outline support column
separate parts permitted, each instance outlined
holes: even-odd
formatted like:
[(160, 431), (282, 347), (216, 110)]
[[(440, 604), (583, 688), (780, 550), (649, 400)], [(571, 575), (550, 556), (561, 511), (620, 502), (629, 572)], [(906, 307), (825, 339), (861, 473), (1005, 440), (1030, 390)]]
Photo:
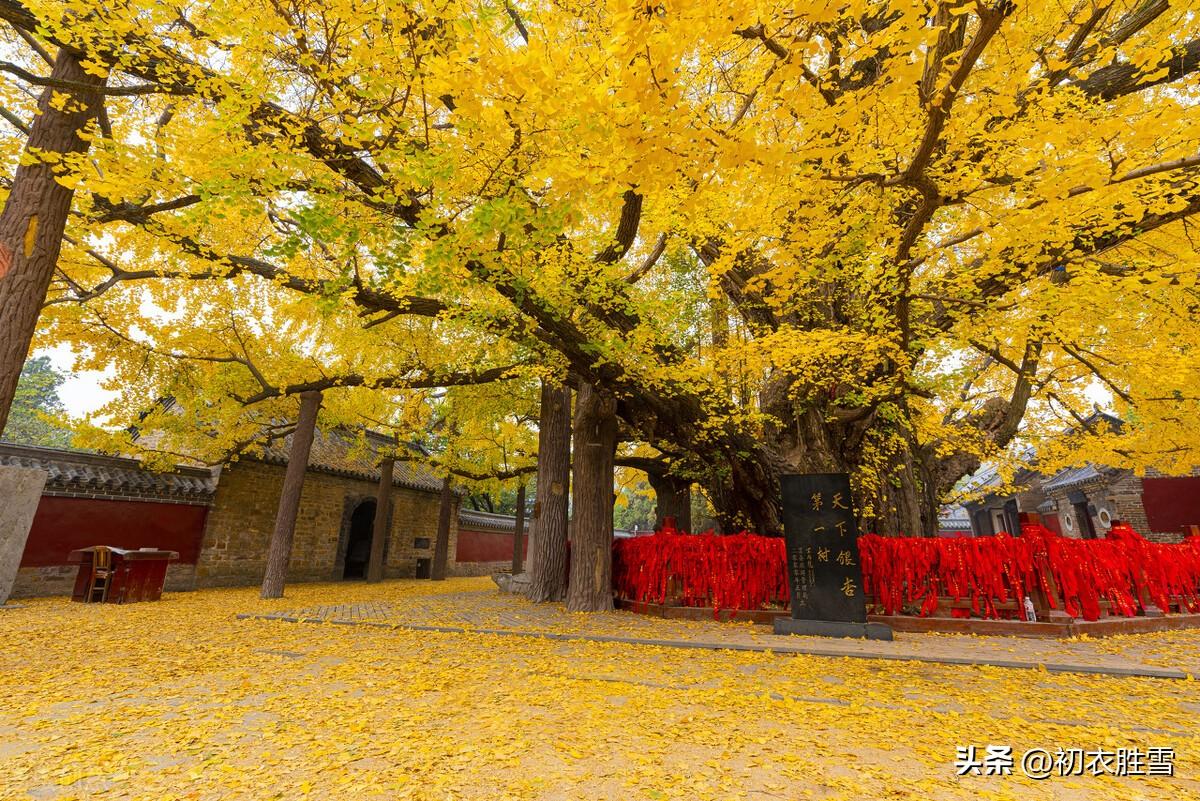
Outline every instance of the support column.
[(382, 581), (384, 566), (384, 551), (387, 538), (389, 534), (388, 525), (390, 518), (390, 497), (393, 484), (393, 477), (395, 460), (389, 456), (382, 460), (380, 466), (380, 479), (377, 491), (375, 513), (370, 554), (366, 580), (370, 583)]
[(512, 575), (517, 576), (523, 571), (524, 553), (524, 527), (526, 487), (523, 481), (518, 488), (516, 502), (516, 517), (514, 531), (514, 546), (512, 564)]
[(448, 553), (453, 493), (450, 479), (448, 475), (443, 481), (441, 494), (438, 527), (431, 571), (431, 579), (435, 581), (445, 580), (447, 573)]
[(317, 415), (322, 399), (321, 392), (305, 392), (300, 395), (300, 409), (292, 441), (274, 529), (268, 550), (267, 563), (261, 593), (262, 598), (282, 598), (287, 570), (290, 561), (295, 525), (312, 443), (314, 438)]

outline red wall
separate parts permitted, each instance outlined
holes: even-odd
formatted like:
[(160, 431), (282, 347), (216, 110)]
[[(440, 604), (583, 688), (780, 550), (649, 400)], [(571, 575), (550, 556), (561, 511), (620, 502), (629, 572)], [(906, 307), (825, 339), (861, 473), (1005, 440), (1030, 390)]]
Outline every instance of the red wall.
[(1151, 531), (1160, 532), (1181, 532), (1185, 525), (1200, 524), (1200, 477), (1151, 478), (1147, 477), (1143, 481), (1143, 503)]
[(195, 564), (200, 552), (207, 506), (43, 496), (36, 512), (21, 562), (22, 567), (68, 565), (67, 556), (72, 550), (95, 545), (106, 545), (131, 549), (150, 546), (180, 552), (180, 562)]
[[(511, 562), (513, 555), (513, 534), (496, 532), (487, 532), (460, 528), (458, 532), (455, 558), (455, 562)], [(528, 537), (526, 535), (523, 544), (526, 555), (528, 552)]]

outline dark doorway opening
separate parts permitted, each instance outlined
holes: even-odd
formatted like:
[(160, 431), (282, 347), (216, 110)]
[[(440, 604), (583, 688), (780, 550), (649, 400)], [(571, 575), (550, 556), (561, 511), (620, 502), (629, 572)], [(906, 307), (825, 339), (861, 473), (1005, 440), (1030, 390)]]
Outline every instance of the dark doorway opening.
[(366, 500), (359, 504), (352, 513), (347, 541), (343, 577), (345, 579), (365, 579), (370, 556), (376, 504), (374, 500)]
[(415, 578), (420, 579), (431, 579), (431, 558), (417, 558), (416, 563)]
[(1086, 539), (1096, 539), (1097, 535), (1095, 529), (1090, 513), (1089, 505), (1086, 501), (1073, 503), (1073, 507), (1077, 520), (1081, 538)]

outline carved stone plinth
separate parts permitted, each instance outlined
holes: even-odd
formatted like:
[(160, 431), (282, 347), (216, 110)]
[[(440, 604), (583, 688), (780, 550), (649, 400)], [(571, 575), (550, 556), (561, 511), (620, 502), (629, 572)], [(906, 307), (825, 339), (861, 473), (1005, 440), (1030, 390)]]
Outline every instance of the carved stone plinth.
[(774, 633), (778, 635), (787, 634), (831, 637), (858, 638), (893, 641), (893, 632), (890, 626), (881, 623), (871, 622), (866, 623), (796, 619), (788, 617), (779, 617), (774, 620)]

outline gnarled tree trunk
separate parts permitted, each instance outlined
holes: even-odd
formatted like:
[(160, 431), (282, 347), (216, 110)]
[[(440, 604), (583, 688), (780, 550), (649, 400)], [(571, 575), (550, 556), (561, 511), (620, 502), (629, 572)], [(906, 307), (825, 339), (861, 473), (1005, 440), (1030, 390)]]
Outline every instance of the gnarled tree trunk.
[(568, 386), (542, 382), (537, 474), (537, 493), (532, 518), (529, 599), (538, 602), (562, 600), (566, 589), (568, 508), (568, 492), (570, 483), (571, 443), (571, 391)]
[[(74, 191), (54, 179), (72, 169), (71, 155), (86, 152), (90, 143), (80, 136), (101, 107), (104, 79), (84, 71), (77, 56), (66, 50), (59, 50), (51, 76), (57, 81), (66, 81), (81, 88), (62, 89), (46, 88), (39, 99), (39, 113), (33, 121), (22, 162), (16, 171), (8, 198), (0, 215), (0, 433), (4, 430), (20, 375), (57, 261)], [(53, 95), (68, 97), (66, 103), (51, 103)]]
[(586, 383), (579, 388), (574, 430), (573, 466), (573, 535), (571, 541), (571, 565), (567, 595), (567, 608), (572, 611), (603, 611), (612, 609), (612, 555), (614, 492), (613, 473), (618, 431), (615, 399)]
[(679, 531), (692, 532), (691, 505), (691, 481), (660, 473), (647, 471), (647, 479), (655, 492), (656, 502), (656, 530), (662, 527), (665, 519), (669, 517), (674, 519), (674, 524)]
[[(775, 536), (782, 533), (779, 477), (788, 473), (848, 472), (855, 491), (855, 505), (861, 531), (890, 535), (928, 536), (936, 532), (938, 498), (950, 487), (939, 481), (938, 461), (930, 449), (918, 447), (910, 435), (871, 414), (840, 418), (826, 409), (811, 407), (797, 411), (790, 400), (782, 400), (768, 409), (781, 423), (764, 431), (761, 439), (738, 448), (724, 448), (711, 457), (705, 486), (726, 532), (746, 529)], [(869, 474), (882, 476), (878, 482), (868, 484), (863, 477)]]

